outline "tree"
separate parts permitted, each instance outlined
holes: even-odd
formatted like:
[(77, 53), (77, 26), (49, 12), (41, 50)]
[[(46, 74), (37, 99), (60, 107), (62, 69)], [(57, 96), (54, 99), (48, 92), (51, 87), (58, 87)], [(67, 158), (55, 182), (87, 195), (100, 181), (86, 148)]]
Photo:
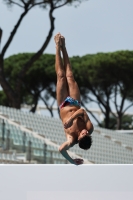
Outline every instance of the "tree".
[[(90, 102), (95, 102), (99, 107), (104, 115), (105, 119), (105, 127), (109, 129), (110, 119), (111, 113), (117, 120), (117, 129), (121, 129), (122, 118), (127, 109), (129, 109), (133, 105), (133, 101), (127, 108), (124, 108), (124, 104), (133, 89), (133, 78), (132, 80), (133, 72), (133, 57), (132, 59), (133, 51), (117, 51), (119, 52), (107, 53), (100, 53), (93, 55), (88, 55), (84, 56), (78, 60), (78, 64), (76, 64), (75, 69), (77, 69), (78, 76), (81, 88), (81, 93), (86, 103)], [(115, 115), (112, 108), (112, 104), (114, 104), (116, 111)], [(121, 96), (121, 98), (119, 105), (117, 101), (118, 96)], [(86, 107), (84, 101), (82, 106)], [(100, 121), (99, 123), (97, 119), (97, 121), (100, 126)], [(75, 64), (73, 61), (73, 65)]]
[[(55, 92), (56, 76), (54, 67), (55, 63), (55, 55), (47, 54), (42, 54), (38, 60), (34, 62), (33, 66), (27, 71), (26, 75), (25, 80), (22, 85), (21, 92), (20, 96), (21, 96), (20, 100), (21, 100), (20, 104), (24, 104), (31, 105), (31, 111), (34, 112), (36, 111), (36, 108), (39, 100), (41, 99), (44, 103), (49, 111), (52, 117), (53, 117), (52, 105), (49, 104), (48, 101), (51, 98), (53, 98), (53, 102), (55, 101), (56, 95), (55, 97)], [(17, 77), (18, 72), (21, 68), (25, 62), (27, 62), (33, 54), (34, 53), (22, 53), (24, 54), (19, 54), (11, 56), (6, 59), (5, 60), (5, 70), (6, 78), (13, 89), (15, 88), (15, 85)]]
[[(97, 122), (99, 126), (104, 126), (89, 109), (86, 105), (87, 103), (92, 102), (96, 103), (99, 107), (104, 115), (104, 124), (106, 128), (114, 127), (115, 125), (116, 129), (122, 129), (122, 119), (126, 112), (133, 104), (133, 78), (133, 67), (132, 51), (117, 51), (119, 52), (107, 53), (100, 53), (93, 55), (88, 55), (81, 57), (77, 56), (71, 58), (71, 61), (75, 78), (79, 85), (82, 98), (82, 104), (86, 109), (94, 117)], [(56, 98), (55, 91), (56, 79), (56, 75), (54, 67), (55, 59), (55, 55), (43, 54), (38, 60), (34, 62), (32, 68), (28, 69), (25, 79), (23, 82), (20, 96), (21, 104), (24, 103), (31, 105), (33, 105), (30, 111), (35, 112), (37, 104), (39, 99), (41, 98), (53, 117), (53, 112), (52, 107), (54, 102)], [(25, 62), (27, 62), (33, 54), (26, 53), (22, 54), (15, 55), (5, 59), (5, 69), (6, 79), (14, 90), (16, 82), (18, 72), (21, 68)], [(127, 100), (131, 103), (126, 107), (124, 105)], [(48, 103), (52, 96), (53, 100), (52, 104)], [(112, 116), (116, 119), (115, 123), (112, 123)], [(114, 106), (115, 112), (113, 109)]]
[[(113, 56), (115, 60), (116, 58), (117, 64), (117, 71), (115, 70), (116, 83), (114, 87), (114, 99), (113, 103), (114, 103), (117, 114), (118, 115), (115, 115), (117, 119), (117, 125), (116, 129), (121, 129), (122, 122), (122, 118), (127, 110), (132, 106), (133, 106), (133, 102), (131, 102), (125, 109), (124, 107), (125, 101), (128, 100), (129, 95), (132, 96), (132, 100), (133, 99), (133, 95), (131, 95), (131, 91), (133, 91), (133, 78), (132, 80), (133, 72), (133, 59), (132, 54), (133, 56), (133, 51), (124, 51), (120, 52), (116, 52)], [(121, 97), (120, 105), (118, 102), (117, 97), (119, 93)]]
[(8, 100), (4, 92), (2, 91), (0, 91), (0, 105), (7, 106), (9, 106)]
[[(126, 130), (132, 130), (133, 128), (133, 116), (131, 115), (123, 115), (121, 125), (121, 129)], [(117, 129), (117, 124), (116, 117), (112, 116), (110, 116), (110, 120), (109, 129), (115, 129), (113, 130)], [(102, 127), (105, 127), (105, 121), (102, 121), (101, 124)]]
[[(49, 43), (53, 33), (55, 27), (54, 23), (55, 19), (53, 15), (54, 10), (64, 6), (68, 4), (79, 3), (83, 2), (79, 0), (21, 0), (17, 1), (13, 0), (4, 0), (4, 2), (10, 6), (11, 6), (15, 5), (20, 7), (24, 10), (23, 11), (13, 29), (10, 35), (0, 53), (0, 83), (8, 99), (10, 107), (20, 108), (21, 98), (21, 91), (24, 80), (27, 72), (32, 66), (35, 61), (42, 55), (44, 51), (47, 47)], [(38, 51), (30, 57), (30, 59), (22, 65), (20, 70), (18, 72), (15, 84), (13, 89), (6, 78), (6, 75), (4, 69), (4, 58), (5, 54), (17, 32), (18, 29), (21, 24), (22, 21), (27, 14), (31, 9), (35, 7), (35, 6), (39, 6), (43, 8), (44, 9), (48, 8), (49, 10), (50, 30), (49, 28), (48, 34), (42, 45)], [(0, 29), (0, 42), (2, 38), (2, 29)]]

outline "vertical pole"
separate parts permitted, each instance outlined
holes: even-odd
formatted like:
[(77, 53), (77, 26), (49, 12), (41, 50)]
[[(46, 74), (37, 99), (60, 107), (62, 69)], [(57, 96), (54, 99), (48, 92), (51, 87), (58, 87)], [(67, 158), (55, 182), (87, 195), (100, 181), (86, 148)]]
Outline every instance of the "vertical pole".
[(31, 158), (31, 146), (32, 142), (30, 140), (28, 143), (28, 153), (27, 151), (28, 154), (27, 159), (29, 162), (30, 164)]
[(49, 152), (51, 153), (50, 162), (50, 164), (53, 164), (53, 151)]
[(25, 148), (26, 140), (26, 134), (27, 133), (23, 132), (23, 152), (26, 152), (26, 146)]
[(46, 161), (47, 148), (47, 145), (48, 144), (44, 143), (44, 147), (43, 151), (44, 155), (44, 164), (48, 163)]
[(8, 150), (9, 152), (10, 146), (10, 130), (7, 130), (7, 134), (6, 145), (6, 150)]
[(2, 146), (4, 150), (4, 146), (5, 134), (5, 123), (3, 118), (2, 127)]

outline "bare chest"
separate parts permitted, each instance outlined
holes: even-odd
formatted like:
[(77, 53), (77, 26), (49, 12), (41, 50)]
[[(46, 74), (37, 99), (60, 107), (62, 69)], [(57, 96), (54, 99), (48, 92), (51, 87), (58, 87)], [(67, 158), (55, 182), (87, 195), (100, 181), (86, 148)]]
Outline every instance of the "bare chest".
[(60, 115), (63, 123), (67, 121), (79, 108), (75, 106), (67, 106), (63, 108), (60, 110)]
[(84, 129), (85, 129), (85, 124), (84, 120), (80, 117), (78, 117), (78, 118), (74, 120), (72, 126), (67, 129), (65, 129), (66, 136), (67, 138), (70, 137), (77, 138), (80, 132)]

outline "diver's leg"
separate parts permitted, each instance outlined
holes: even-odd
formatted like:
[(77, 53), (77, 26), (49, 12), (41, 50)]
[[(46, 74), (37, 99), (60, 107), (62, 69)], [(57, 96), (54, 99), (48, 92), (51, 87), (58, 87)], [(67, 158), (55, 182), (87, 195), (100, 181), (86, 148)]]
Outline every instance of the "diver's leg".
[(67, 89), (68, 87), (65, 73), (65, 69), (62, 62), (61, 58), (60, 49), (60, 36), (61, 38), (60, 34), (58, 34), (53, 38), (55, 39), (56, 47), (56, 51), (55, 64), (55, 68), (57, 76), (57, 81), (56, 94), (58, 106), (63, 102), (68, 95), (68, 91)]
[(72, 69), (68, 55), (65, 45), (65, 39), (62, 35), (61, 37), (61, 41), (62, 45), (61, 51), (62, 50), (63, 57), (65, 70), (66, 70), (66, 77), (68, 85), (69, 96), (79, 101), (80, 101), (80, 93), (78, 85), (74, 78), (74, 76), (72, 70)]

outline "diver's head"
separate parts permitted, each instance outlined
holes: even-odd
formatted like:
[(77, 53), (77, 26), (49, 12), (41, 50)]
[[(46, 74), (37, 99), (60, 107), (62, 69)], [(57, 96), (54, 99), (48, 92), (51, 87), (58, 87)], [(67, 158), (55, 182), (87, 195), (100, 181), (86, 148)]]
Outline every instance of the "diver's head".
[(91, 147), (92, 141), (92, 139), (89, 133), (86, 129), (83, 129), (80, 133), (78, 137), (78, 139), (79, 147), (85, 150), (87, 150)]

